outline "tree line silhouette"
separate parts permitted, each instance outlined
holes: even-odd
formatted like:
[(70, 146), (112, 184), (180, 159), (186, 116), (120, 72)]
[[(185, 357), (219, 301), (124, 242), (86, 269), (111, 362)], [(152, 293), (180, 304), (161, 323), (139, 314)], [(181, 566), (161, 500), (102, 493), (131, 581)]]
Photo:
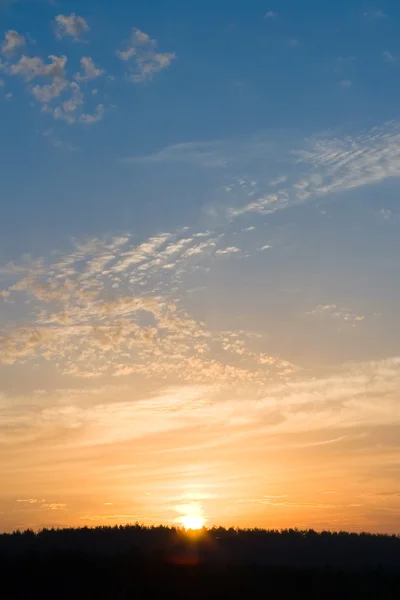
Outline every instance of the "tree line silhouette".
[(31, 597), (59, 599), (120, 599), (169, 596), (175, 598), (327, 598), (400, 598), (400, 536), (373, 534), (289, 529), (285, 530), (243, 529), (215, 527), (198, 531), (186, 531), (180, 528), (160, 526), (147, 527), (136, 524), (112, 527), (44, 529), (36, 533), (31, 530), (0, 535), (0, 598), (6, 600)]

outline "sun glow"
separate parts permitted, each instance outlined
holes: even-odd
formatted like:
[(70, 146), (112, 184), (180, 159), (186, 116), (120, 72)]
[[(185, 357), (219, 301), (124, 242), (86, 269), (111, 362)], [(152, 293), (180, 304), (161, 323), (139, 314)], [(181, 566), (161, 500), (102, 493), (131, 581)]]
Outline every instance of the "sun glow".
[(205, 524), (205, 520), (202, 516), (198, 515), (186, 515), (181, 518), (182, 525), (186, 528), (185, 529), (197, 530), (201, 529), (204, 525)]

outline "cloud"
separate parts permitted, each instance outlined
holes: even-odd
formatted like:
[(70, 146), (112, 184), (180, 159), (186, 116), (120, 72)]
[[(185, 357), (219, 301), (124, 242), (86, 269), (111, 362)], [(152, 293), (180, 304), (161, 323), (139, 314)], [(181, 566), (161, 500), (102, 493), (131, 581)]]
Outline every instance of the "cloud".
[(70, 98), (66, 100), (59, 106), (53, 108), (46, 106), (44, 111), (51, 113), (55, 120), (61, 120), (70, 125), (77, 123), (82, 123), (86, 125), (92, 125), (103, 119), (105, 112), (104, 104), (98, 104), (93, 113), (79, 113), (78, 109), (84, 104), (84, 97), (79, 85), (73, 82), (69, 86), (72, 90), (72, 94)]
[(17, 499), (16, 502), (18, 503), (22, 503), (35, 504), (39, 502), (40, 501), (35, 498), (31, 498), (27, 499)]
[(343, 88), (348, 88), (352, 86), (353, 84), (353, 82), (352, 81), (347, 79), (348, 80), (341, 80), (340, 82), (340, 86)]
[[(224, 210), (228, 219), (235, 219), (253, 213), (266, 215), (337, 193), (353, 190), (363, 186), (374, 185), (389, 178), (400, 177), (400, 125), (396, 122), (390, 122), (381, 127), (376, 127), (362, 134), (337, 136), (331, 135), (316, 136), (303, 142), (302, 147), (289, 151), (283, 150), (281, 154), (276, 152), (279, 162), (279, 169), (285, 162), (293, 175), (278, 182), (274, 177), (274, 192), (270, 191), (272, 183), (267, 180), (263, 186), (242, 186), (236, 195), (242, 202), (236, 201), (234, 205), (220, 203), (215, 208), (220, 215)], [(229, 158), (229, 164), (234, 166), (242, 164), (250, 171), (252, 165), (263, 164), (268, 160), (269, 167), (273, 162), (267, 147), (260, 143), (256, 145), (250, 141), (243, 141), (242, 148), (244, 156), (239, 155)], [(224, 152), (229, 156), (227, 147), (223, 145)]]
[[(17, 280), (6, 291), (12, 299), (18, 293), (33, 307), (29, 325), (13, 328), (0, 338), (0, 357), (2, 364), (18, 364), (33, 360), (57, 362), (62, 373), (76, 377), (91, 377), (108, 374), (117, 377), (134, 375), (155, 379), (175, 378), (193, 383), (237, 381), (261, 382), (272, 372), (286, 374), (296, 367), (285, 360), (256, 352), (247, 345), (245, 334), (209, 332), (205, 324), (192, 319), (174, 297), (185, 275), (211, 259), (220, 248), (222, 255), (237, 254), (236, 246), (218, 248), (219, 238), (212, 236), (211, 232), (199, 232), (200, 237), (180, 237), (167, 233), (156, 235), (138, 245), (128, 245), (129, 237), (121, 236), (108, 243), (97, 241), (77, 244), (71, 253), (46, 266), (41, 262), (8, 266), (7, 275)], [(217, 348), (223, 356), (221, 360), (213, 354)], [(136, 294), (127, 294), (129, 288), (136, 289)], [(119, 292), (120, 285), (126, 293)]]
[(224, 153), (224, 146), (223, 142), (215, 141), (210, 142), (195, 142), (181, 143), (166, 147), (150, 155), (136, 156), (125, 158), (122, 162), (127, 163), (150, 164), (159, 164), (173, 162), (183, 162), (202, 167), (220, 167), (226, 165), (228, 158)]
[(59, 56), (51, 55), (48, 57), (50, 61), (49, 63), (44, 63), (40, 57), (28, 57), (23, 55), (18, 62), (10, 66), (10, 73), (14, 75), (22, 75), (29, 81), (30, 81), (38, 77), (48, 77), (52, 79), (58, 78), (63, 80), (65, 77), (65, 66), (67, 62), (67, 56)]
[(169, 67), (172, 62), (176, 57), (176, 53), (163, 53), (157, 52), (157, 44), (156, 40), (150, 38), (150, 36), (139, 29), (133, 28), (130, 39), (124, 45), (124, 50), (118, 50), (117, 55), (123, 61), (132, 64), (127, 73), (127, 79), (134, 83), (145, 83), (151, 81), (155, 73), (159, 72)]
[(26, 43), (24, 36), (20, 35), (17, 31), (13, 30), (8, 30), (5, 35), (5, 40), (1, 46), (1, 50), (4, 55), (10, 55), (14, 53), (18, 49), (24, 46)]
[(398, 59), (397, 58), (397, 57), (393, 55), (390, 51), (384, 51), (382, 57), (383, 55), (384, 60), (391, 63), (396, 63)]
[(69, 86), (72, 91), (71, 97), (67, 100), (63, 102), (62, 107), (65, 113), (72, 114), (70, 113), (75, 113), (79, 106), (83, 105), (84, 99), (83, 94), (80, 88), (77, 84), (73, 82)]
[(90, 57), (82, 57), (80, 61), (81, 67), (84, 74), (78, 73), (74, 76), (77, 81), (87, 81), (95, 79), (99, 77), (104, 74), (104, 70), (96, 67), (92, 58)]
[(50, 102), (52, 100), (57, 97), (59, 97), (68, 86), (68, 82), (64, 79), (60, 77), (55, 77), (52, 83), (45, 85), (41, 86), (37, 85), (32, 88), (32, 93), (39, 102), (44, 103)]
[(54, 511), (62, 510), (66, 510), (67, 506), (65, 503), (45, 503), (41, 505), (41, 508), (43, 508)]
[(234, 246), (233, 246), (217, 250), (215, 254), (217, 255), (215, 256), (225, 256), (238, 253), (241, 253), (241, 250), (238, 248)]
[(332, 319), (336, 319), (340, 320), (354, 324), (354, 323), (364, 321), (365, 317), (364, 316), (355, 314), (354, 312), (348, 309), (344, 308), (339, 308), (336, 304), (324, 305), (320, 304), (311, 311), (306, 314), (314, 317), (327, 317)]
[(304, 188), (308, 194), (321, 195), (337, 191), (342, 191), (376, 183), (390, 177), (400, 176), (400, 135), (398, 123), (390, 123), (386, 127), (374, 129), (366, 134), (357, 136), (346, 136), (342, 138), (323, 138), (311, 141), (309, 150), (295, 152), (300, 162), (311, 167), (318, 174), (317, 178), (306, 177)]
[[(337, 193), (353, 190), (362, 186), (373, 185), (390, 178), (400, 176), (400, 125), (396, 122), (391, 122), (358, 135), (318, 135), (300, 142), (291, 140), (289, 144), (267, 142), (263, 138), (225, 141), (187, 142), (173, 145), (143, 156), (133, 156), (125, 158), (121, 162), (153, 166), (176, 163), (187, 164), (202, 168), (224, 169), (223, 175), (226, 200), (222, 198), (206, 207), (209, 214), (229, 221), (252, 214), (269, 214), (324, 197)], [(248, 180), (240, 180), (236, 174), (245, 168), (249, 174)], [(264, 169), (268, 163), (268, 170), (272, 171), (270, 179), (265, 179)], [(283, 165), (287, 168), (289, 175), (281, 176)], [(233, 182), (229, 186), (226, 181), (230, 175)]]
[[(23, 55), (19, 61), (9, 67), (9, 72), (13, 75), (22, 75), (28, 83), (39, 78), (50, 79), (50, 83), (42, 85), (38, 84), (28, 87), (29, 91), (42, 106), (42, 111), (51, 115), (54, 119), (63, 121), (71, 125), (77, 123), (92, 125), (103, 119), (106, 110), (102, 103), (97, 104), (93, 113), (83, 112), (84, 96), (80, 87), (76, 81), (68, 81), (66, 74), (67, 57), (51, 55), (48, 57), (50, 62), (46, 63), (39, 57), (30, 57)], [(80, 81), (87, 81), (98, 77), (104, 72), (97, 68), (90, 57), (83, 57), (80, 62), (84, 72), (76, 75), (76, 79)], [(50, 103), (61, 96), (65, 98), (57, 107)], [(66, 92), (70, 92), (70, 97), (65, 97)]]
[(83, 17), (79, 16), (72, 12), (69, 16), (60, 14), (56, 16), (55, 21), (55, 28), (56, 36), (59, 40), (64, 37), (72, 37), (76, 41), (80, 41), (82, 36), (90, 30), (89, 26), (87, 22)]
[(378, 10), (366, 12), (364, 12), (364, 16), (368, 18), (375, 19), (382, 19), (387, 18), (387, 15), (383, 10), (379, 9)]
[[(3, 412), (3, 421), (8, 425), (2, 429), (0, 440), (7, 445), (46, 438), (57, 428), (60, 444), (71, 442), (77, 447), (119, 443), (173, 431), (196, 429), (210, 432), (210, 438), (222, 428), (226, 435), (219, 436), (218, 444), (231, 443), (236, 434), (242, 442), (246, 436), (253, 439), (256, 433), (262, 436), (324, 432), (329, 436), (314, 445), (324, 445), (342, 442), (346, 439), (346, 430), (400, 426), (400, 414), (397, 407), (400, 384), (400, 357), (393, 357), (388, 359), (361, 363), (339, 368), (329, 376), (295, 378), (278, 383), (270, 382), (263, 386), (237, 387), (239, 380), (230, 381), (228, 375), (224, 380), (210, 379), (206, 382), (194, 383), (184, 382), (180, 385), (162, 387), (140, 399), (132, 399), (132, 386), (106, 386), (97, 388), (69, 389), (46, 393), (33, 392), (29, 404), (24, 397), (16, 397)], [(281, 500), (269, 494), (266, 499), (273, 502)]]
[(86, 113), (82, 114), (79, 118), (79, 122), (83, 123), (87, 125), (92, 125), (103, 119), (105, 112), (105, 108), (103, 104), (98, 104), (95, 109), (95, 110), (92, 114)]
[(265, 13), (265, 18), (270, 19), (270, 18), (274, 18), (278, 16), (277, 13), (272, 10), (270, 10)]

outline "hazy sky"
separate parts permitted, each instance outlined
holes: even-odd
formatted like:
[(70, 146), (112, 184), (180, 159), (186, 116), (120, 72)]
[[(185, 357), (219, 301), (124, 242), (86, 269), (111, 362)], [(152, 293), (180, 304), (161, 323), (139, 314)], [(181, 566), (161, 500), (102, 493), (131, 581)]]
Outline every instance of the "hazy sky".
[(400, 4), (396, 1), (326, 0), (226, 1), (0, 0), (0, 529), (128, 522), (182, 524), (189, 515), (208, 525), (322, 528), (400, 532), (400, 207), (398, 197), (400, 170)]

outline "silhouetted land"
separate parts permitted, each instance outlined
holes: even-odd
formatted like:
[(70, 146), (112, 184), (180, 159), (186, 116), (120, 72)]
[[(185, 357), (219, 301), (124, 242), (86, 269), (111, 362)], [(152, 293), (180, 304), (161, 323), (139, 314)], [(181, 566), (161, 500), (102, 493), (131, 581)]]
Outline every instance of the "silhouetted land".
[(231, 598), (287, 598), (328, 599), (359, 598), (400, 599), (400, 537), (368, 534), (339, 533), (291, 530), (277, 531), (255, 529), (245, 530), (214, 528), (195, 533), (172, 528), (129, 526), (52, 530), (43, 530), (36, 534), (31, 531), (0, 535), (0, 600), (34, 598), (58, 600), (152, 598)]

